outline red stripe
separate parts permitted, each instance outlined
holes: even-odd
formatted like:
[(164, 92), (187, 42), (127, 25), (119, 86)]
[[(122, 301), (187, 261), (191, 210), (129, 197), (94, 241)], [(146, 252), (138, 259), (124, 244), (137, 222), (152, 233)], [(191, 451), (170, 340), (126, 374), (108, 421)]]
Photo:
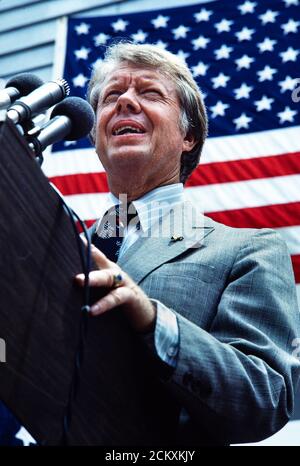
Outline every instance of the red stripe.
[(295, 281), (296, 283), (300, 283), (300, 255), (293, 255), (291, 256), (293, 268), (295, 277)]
[[(201, 165), (197, 167), (185, 185), (187, 187), (229, 182), (242, 181), (253, 179), (266, 178), (278, 176), (285, 176), (293, 174), (298, 174), (300, 171), (300, 152), (285, 154), (277, 156), (264, 157), (252, 159), (224, 162), (219, 162)], [(57, 176), (50, 179), (64, 195), (104, 192), (108, 192), (107, 176), (103, 171), (99, 173), (92, 173)]]
[(93, 220), (85, 220), (84, 222), (88, 228), (91, 226), (92, 226), (92, 224), (97, 220), (95, 219)]
[(230, 226), (240, 228), (276, 228), (288, 226), (300, 225), (300, 202), (292, 202), (294, 203), (281, 204), (258, 207), (238, 209), (214, 212), (207, 212), (206, 215), (218, 222)]
[(300, 170), (300, 152), (295, 152), (274, 156), (254, 158), (248, 159), (223, 162), (217, 162), (200, 165), (196, 168), (188, 180), (185, 186), (187, 187), (212, 184), (250, 180), (251, 179), (256, 179), (290, 175), (293, 174), (299, 174)]
[(86, 194), (91, 193), (108, 192), (107, 176), (105, 172), (98, 173), (79, 174), (59, 176), (48, 178), (60, 191), (63, 195)]

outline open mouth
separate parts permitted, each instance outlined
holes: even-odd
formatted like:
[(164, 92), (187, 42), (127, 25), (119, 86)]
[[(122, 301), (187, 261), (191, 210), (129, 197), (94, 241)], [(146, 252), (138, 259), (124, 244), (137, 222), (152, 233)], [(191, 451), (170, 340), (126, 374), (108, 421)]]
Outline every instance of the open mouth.
[(113, 130), (112, 132), (113, 136), (118, 136), (128, 134), (144, 134), (145, 132), (146, 131), (141, 128), (131, 126), (127, 125), (126, 126), (122, 126)]

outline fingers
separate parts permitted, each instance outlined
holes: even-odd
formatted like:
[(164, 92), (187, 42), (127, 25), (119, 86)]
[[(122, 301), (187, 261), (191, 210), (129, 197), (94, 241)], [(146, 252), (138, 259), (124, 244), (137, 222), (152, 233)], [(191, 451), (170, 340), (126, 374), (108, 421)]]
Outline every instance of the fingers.
[(113, 262), (109, 260), (106, 256), (106, 255), (93, 245), (91, 245), (91, 254), (92, 258), (97, 266), (101, 269), (110, 267), (113, 263)]
[[(92, 244), (91, 245), (91, 255), (96, 265), (100, 268), (104, 268), (109, 266), (110, 264), (111, 266), (112, 261), (109, 260), (104, 253), (103, 253), (97, 248)], [(88, 246), (88, 243), (85, 237), (81, 235), (81, 239), (86, 247)]]
[(112, 309), (128, 302), (132, 297), (132, 292), (130, 288), (126, 287), (120, 287), (111, 290), (108, 294), (97, 302), (92, 306), (90, 311), (93, 316), (97, 316), (102, 314)]
[[(114, 277), (115, 271), (111, 269), (105, 269), (103, 270), (99, 270), (91, 271), (89, 274), (89, 285), (95, 287), (112, 287), (114, 284)], [(75, 280), (76, 280), (78, 284), (82, 286), (84, 283), (84, 274), (79, 274), (75, 276)]]

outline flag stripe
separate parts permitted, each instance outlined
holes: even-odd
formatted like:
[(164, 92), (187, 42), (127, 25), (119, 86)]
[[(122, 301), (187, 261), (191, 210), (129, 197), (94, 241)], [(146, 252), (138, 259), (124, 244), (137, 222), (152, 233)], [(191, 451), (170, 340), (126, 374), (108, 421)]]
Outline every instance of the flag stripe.
[[(264, 157), (284, 154), (289, 153), (295, 153), (300, 151), (300, 126), (283, 129), (231, 136), (208, 138), (204, 146), (203, 153), (201, 157), (201, 165), (213, 163)], [(103, 167), (99, 161), (97, 154), (93, 148), (81, 149), (60, 151), (46, 154), (42, 168), (45, 174), (49, 177), (60, 176), (70, 174), (94, 172), (99, 172), (104, 171)]]
[(207, 164), (200, 164), (186, 183), (186, 187), (211, 184), (230, 182), (273, 177), (300, 173), (300, 151), (295, 153), (249, 159), (225, 162), (219, 162)]
[[(217, 185), (211, 185), (198, 187), (194, 187), (186, 189), (186, 196), (201, 212), (215, 212), (236, 209), (248, 208), (249, 206), (258, 207), (266, 206), (273, 203), (278, 204), (284, 204), (295, 203), (299, 201), (299, 197), (300, 175), (292, 175), (286, 178), (282, 177), (260, 180), (253, 180), (242, 182), (222, 184), (221, 186)], [(97, 207), (105, 193), (99, 193), (77, 194), (66, 196), (68, 201), (77, 212), (85, 219), (97, 218)], [(295, 223), (299, 219), (295, 216)]]
[[(245, 181), (230, 183), (226, 183), (191, 187), (186, 189), (187, 197), (197, 205), (204, 212), (217, 212), (226, 210), (241, 209), (266, 206), (270, 204), (284, 204), (297, 203), (299, 197), (300, 175), (285, 176)], [(92, 173), (85, 175), (74, 175), (74, 177), (50, 177), (51, 181), (55, 180), (64, 195), (77, 195), (76, 186), (81, 185), (84, 190), (81, 196), (89, 202), (90, 198), (86, 198), (89, 194), (100, 195), (99, 190), (103, 187), (107, 192), (107, 185), (105, 181), (105, 175)], [(67, 182), (70, 178), (71, 182)]]
[(44, 161), (42, 167), (42, 169), (46, 176), (51, 178), (53, 177), (62, 176), (85, 173), (93, 173), (104, 172), (104, 169), (94, 149), (90, 148), (84, 149), (69, 150), (44, 154)]
[[(227, 162), (222, 162), (200, 165), (197, 168), (186, 183), (186, 187), (190, 187), (238, 181), (244, 181), (252, 179), (268, 178), (280, 176), (286, 176), (292, 174), (296, 174), (300, 172), (300, 152), (290, 154), (286, 154), (278, 156)], [(101, 172), (97, 171), (96, 173), (83, 173), (64, 176), (54, 176), (50, 177), (50, 181), (54, 183), (65, 195), (75, 194), (79, 192), (85, 193), (89, 193), (102, 191), (106, 192), (108, 189), (105, 172)]]
[(287, 128), (243, 134), (231, 136), (208, 138), (204, 146), (202, 157), (203, 163), (223, 162), (227, 161), (254, 158), (265, 156), (272, 156), (287, 153), (293, 153), (300, 150), (300, 142), (299, 138), (300, 130), (300, 126), (293, 126)]
[(99, 173), (77, 174), (65, 176), (58, 176), (49, 178), (49, 182), (50, 181), (60, 190), (63, 195), (71, 195), (79, 193), (91, 193), (108, 192), (107, 176), (105, 172), (101, 172)]
[(295, 281), (296, 283), (300, 283), (300, 254), (298, 255), (293, 255), (291, 256), (294, 272), (295, 277)]
[(233, 227), (256, 228), (280, 228), (280, 227), (296, 225), (300, 224), (300, 202), (293, 202), (291, 203), (263, 206), (252, 208), (236, 209), (224, 211), (212, 212), (208, 212), (207, 215), (216, 221)]
[(291, 255), (295, 255), (300, 254), (300, 245), (299, 241), (300, 233), (300, 226), (294, 226), (292, 227), (277, 228), (276, 230), (278, 234), (279, 233), (284, 241), (286, 242), (288, 249)]
[(300, 175), (285, 176), (261, 179), (201, 186), (191, 187), (186, 190), (187, 196), (204, 211), (209, 212), (264, 206), (271, 204), (284, 204), (299, 201), (299, 197)]

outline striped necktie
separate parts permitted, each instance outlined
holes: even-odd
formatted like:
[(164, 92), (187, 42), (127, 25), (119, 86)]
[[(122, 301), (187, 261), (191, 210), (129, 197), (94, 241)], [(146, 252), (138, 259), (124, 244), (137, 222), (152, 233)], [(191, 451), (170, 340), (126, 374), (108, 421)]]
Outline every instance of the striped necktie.
[(111, 261), (117, 262), (120, 250), (124, 237), (126, 227), (133, 221), (137, 228), (139, 228), (138, 215), (132, 203), (127, 204), (122, 204), (111, 207), (104, 215), (99, 226), (97, 228), (92, 237), (92, 243), (106, 255)]

